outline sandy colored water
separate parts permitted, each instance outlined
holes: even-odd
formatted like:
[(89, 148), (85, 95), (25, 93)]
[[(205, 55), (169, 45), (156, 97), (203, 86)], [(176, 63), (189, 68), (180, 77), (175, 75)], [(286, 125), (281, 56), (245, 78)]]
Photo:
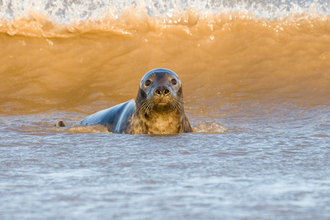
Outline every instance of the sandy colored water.
[[(37, 111), (56, 108), (78, 108), (82, 105), (90, 106), (102, 102), (109, 105), (119, 103), (135, 97), (140, 79), (149, 69), (165, 67), (177, 72), (182, 80), (186, 101), (194, 106), (197, 100), (213, 100), (212, 109), (220, 109), (222, 103), (232, 102), (238, 98), (264, 100), (296, 97), (295, 101), (306, 103), (319, 104), (327, 103), (329, 91), (330, 43), (330, 24), (326, 16), (314, 18), (306, 16), (279, 21), (270, 21), (236, 13), (211, 17), (198, 17), (191, 12), (175, 18), (163, 21), (156, 18), (145, 17), (138, 19), (133, 15), (128, 15), (120, 20), (102, 20), (98, 22), (84, 22), (57, 26), (41, 16), (11, 21), (3, 21), (0, 35), (2, 64), (1, 69), (2, 74), (0, 99), (2, 104), (1, 113), (15, 113), (24, 114)], [(192, 110), (190, 114), (200, 114)]]

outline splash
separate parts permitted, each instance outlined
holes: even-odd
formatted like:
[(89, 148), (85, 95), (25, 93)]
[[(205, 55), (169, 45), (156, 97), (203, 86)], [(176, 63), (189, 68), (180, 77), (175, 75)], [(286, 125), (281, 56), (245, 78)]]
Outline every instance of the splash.
[(11, 36), (18, 35), (33, 37), (71, 37), (86, 33), (91, 33), (101, 31), (115, 34), (132, 36), (136, 33), (157, 30), (164, 28), (164, 25), (173, 26), (185, 26), (187, 34), (192, 34), (190, 28), (198, 24), (206, 24), (213, 30), (214, 23), (222, 25), (239, 20), (248, 21), (252, 20), (264, 22), (267, 27), (269, 22), (274, 21), (298, 22), (306, 20), (311, 23), (316, 19), (328, 20), (330, 9), (328, 1), (316, 0), (300, 0), (294, 1), (284, 0), (275, 2), (273, 1), (265, 1), (239, 0), (235, 1), (225, 0), (194, 0), (190, 1), (184, 0), (132, 0), (118, 1), (120, 0), (107, 1), (101, 0), (89, 2), (79, 1), (56, 1), (44, 0), (34, 1), (12, 0), (6, 1), (0, 1), (0, 33), (5, 33)]
[(210, 122), (205, 122), (207, 123), (201, 122), (200, 122), (193, 128), (194, 132), (200, 133), (213, 134), (217, 134), (226, 132), (228, 130), (224, 126), (217, 122), (216, 123)]
[(51, 130), (59, 132), (63, 132), (78, 133), (108, 133), (112, 134), (112, 132), (109, 132), (106, 127), (98, 125), (94, 125), (96, 126), (88, 126), (90, 127), (82, 126), (75, 126), (67, 128), (52, 128)]

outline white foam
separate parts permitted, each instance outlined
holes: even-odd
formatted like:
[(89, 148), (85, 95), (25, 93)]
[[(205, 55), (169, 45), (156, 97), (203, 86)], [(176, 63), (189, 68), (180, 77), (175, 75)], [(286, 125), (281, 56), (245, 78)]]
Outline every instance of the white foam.
[(198, 124), (193, 128), (194, 132), (201, 133), (207, 133), (211, 134), (218, 133), (222, 133), (228, 130), (224, 127), (224, 126), (217, 122), (216, 123), (210, 122), (205, 122), (207, 123), (201, 122)]
[(47, 15), (57, 23), (68, 23), (89, 20), (97, 20), (106, 15), (119, 19), (121, 14), (133, 8), (138, 9), (142, 13), (146, 13), (151, 17), (163, 16), (170, 17), (174, 14), (180, 14), (187, 10), (196, 10), (200, 15), (209, 14), (214, 14), (234, 12), (248, 13), (252, 13), (255, 17), (259, 17), (269, 19), (280, 19), (293, 15), (291, 14), (330, 15), (330, 4), (328, 0), (298, 0), (294, 1), (286, 0), (281, 0), (277, 1), (271, 0), (266, 1), (256, 0), (244, 0), (240, 1), (224, 0), (192, 0), (188, 1), (184, 0), (116, 0), (110, 1), (106, 0), (84, 1), (70, 1), (65, 3), (61, 1), (43, 0), (2, 0), (0, 3), (0, 19), (12, 19), (19, 17), (26, 16), (31, 11)]

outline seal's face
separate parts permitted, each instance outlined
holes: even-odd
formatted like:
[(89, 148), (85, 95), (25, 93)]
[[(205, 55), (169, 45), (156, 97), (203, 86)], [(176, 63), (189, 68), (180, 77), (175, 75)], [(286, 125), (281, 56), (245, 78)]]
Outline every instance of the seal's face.
[(168, 112), (176, 110), (180, 110), (183, 104), (182, 99), (182, 95), (181, 82), (178, 77), (175, 73), (167, 69), (156, 69), (148, 72), (141, 80), (139, 93), (137, 99), (137, 103), (138, 109), (144, 111), (142, 112), (147, 113), (151, 110), (158, 112)]

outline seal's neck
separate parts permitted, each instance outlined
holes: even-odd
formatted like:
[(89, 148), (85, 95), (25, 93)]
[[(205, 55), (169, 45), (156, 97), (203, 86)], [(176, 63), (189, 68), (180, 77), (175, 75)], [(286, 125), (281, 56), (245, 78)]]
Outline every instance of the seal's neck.
[(179, 114), (179, 112), (175, 110), (176, 111), (165, 112), (161, 113), (152, 111), (148, 114), (141, 114), (137, 115), (137, 117), (139, 124), (138, 126), (135, 126), (133, 133), (137, 133), (158, 134), (173, 134), (182, 132), (182, 114)]

